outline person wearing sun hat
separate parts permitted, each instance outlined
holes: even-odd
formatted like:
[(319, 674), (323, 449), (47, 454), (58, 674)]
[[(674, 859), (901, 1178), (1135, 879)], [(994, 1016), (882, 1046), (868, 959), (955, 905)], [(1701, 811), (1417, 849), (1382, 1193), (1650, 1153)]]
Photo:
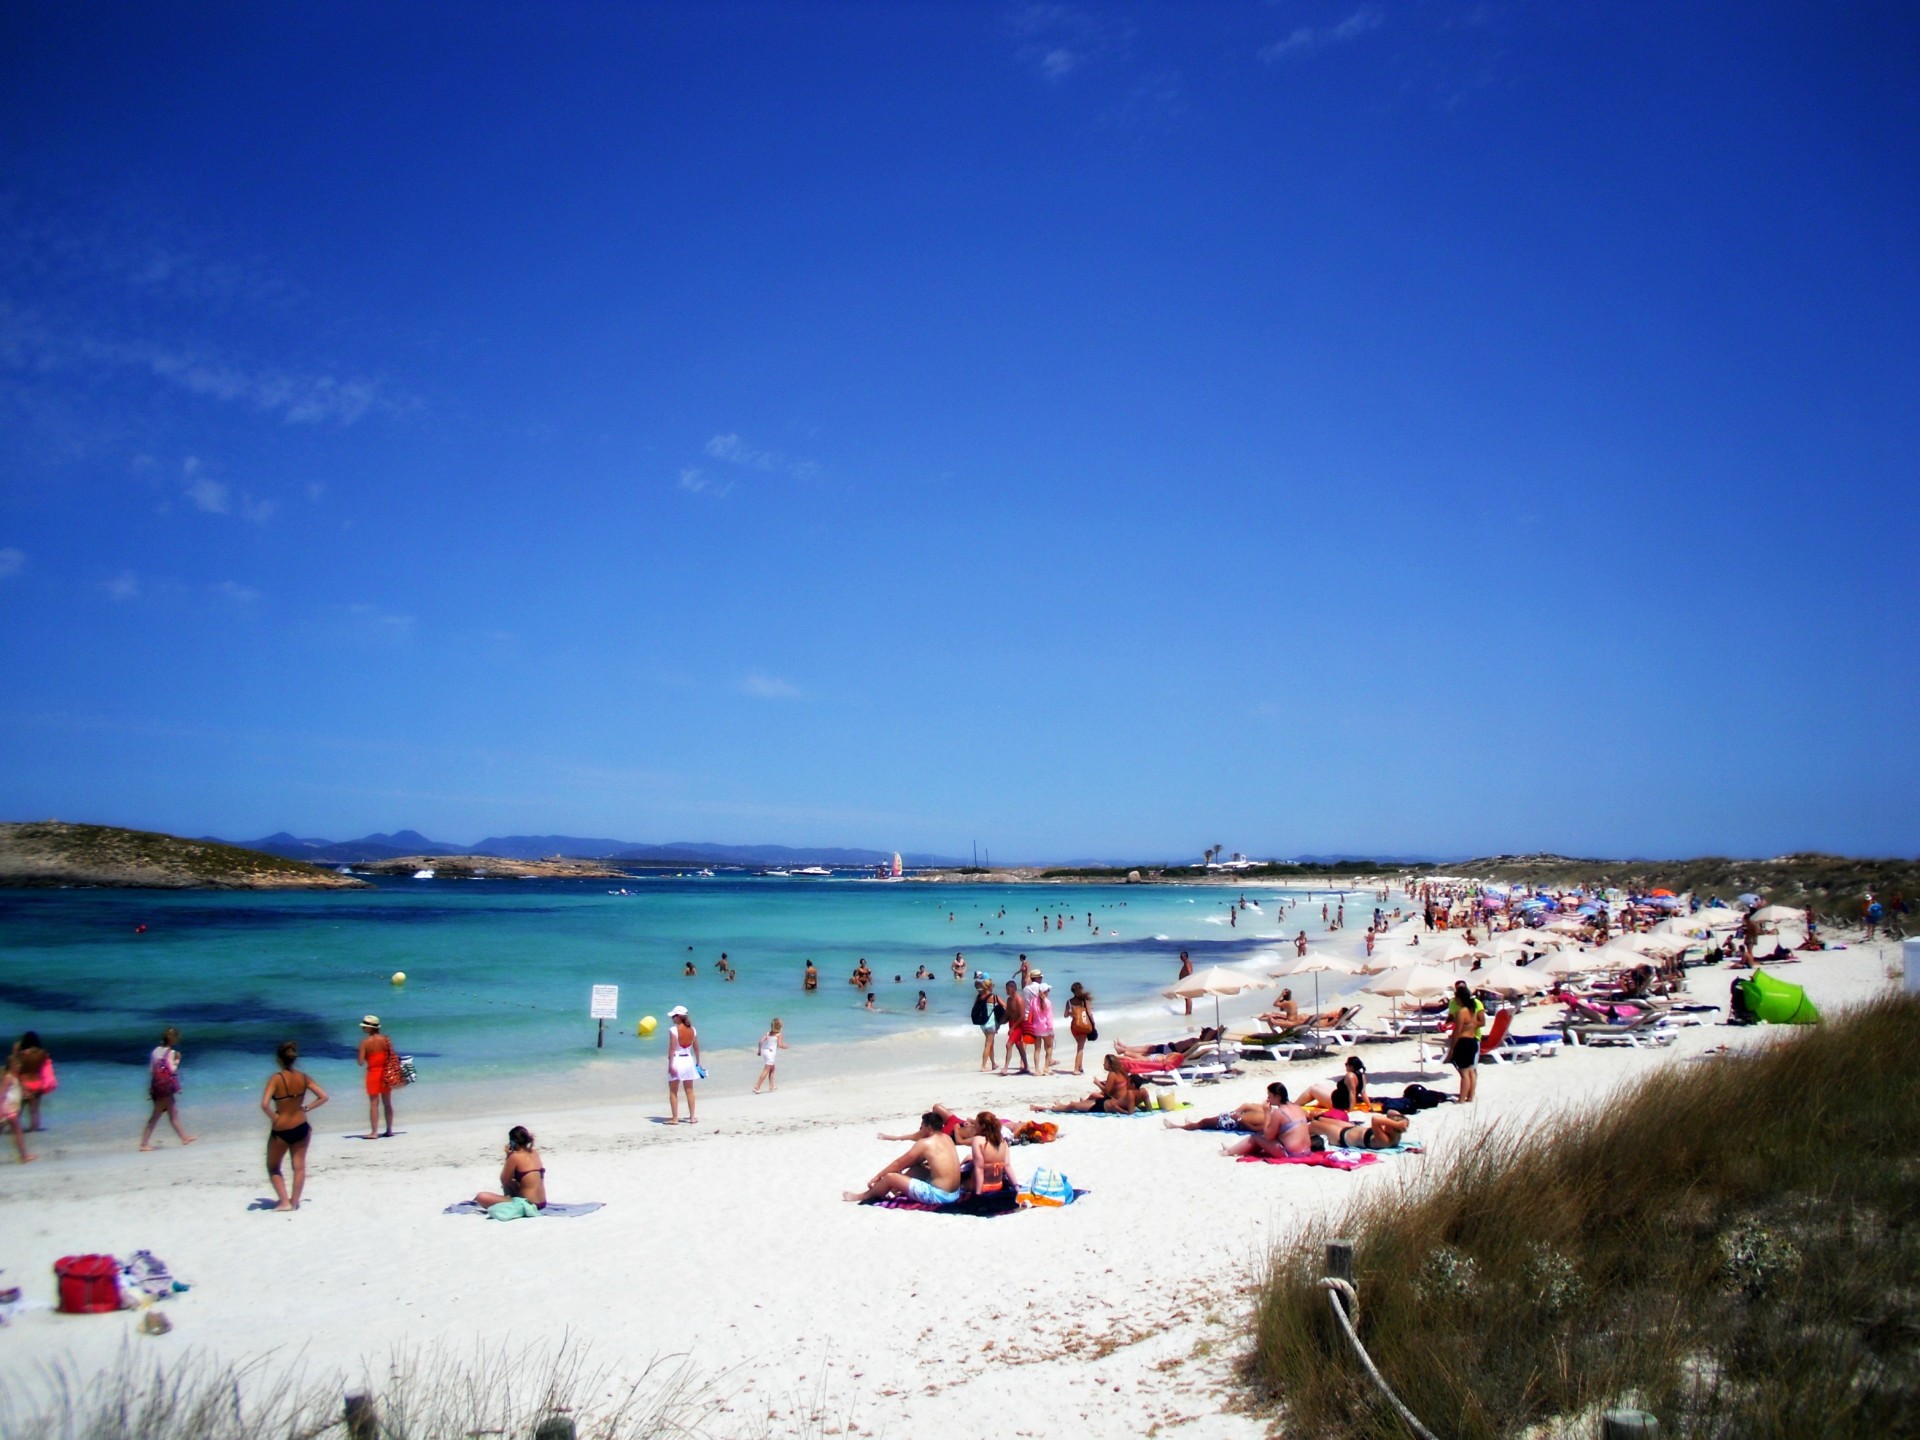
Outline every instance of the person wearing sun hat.
[[(366, 1068), (365, 1090), (369, 1100), (369, 1129), (366, 1139), (392, 1137), (394, 1120), (391, 1086), (388, 1080), (388, 1061), (394, 1052), (391, 1040), (381, 1032), (381, 1023), (377, 1015), (367, 1014), (360, 1023), (364, 1034), (357, 1051), (357, 1062)], [(384, 1106), (385, 1130), (380, 1131), (379, 1120)]]
[(669, 1013), (667, 1033), (668, 1055), (668, 1083), (671, 1118), (670, 1123), (680, 1124), (679, 1109), (680, 1090), (684, 1086), (687, 1105), (687, 1123), (698, 1123), (695, 1108), (695, 1081), (704, 1075), (701, 1065), (698, 1037), (685, 1006), (676, 1005)]

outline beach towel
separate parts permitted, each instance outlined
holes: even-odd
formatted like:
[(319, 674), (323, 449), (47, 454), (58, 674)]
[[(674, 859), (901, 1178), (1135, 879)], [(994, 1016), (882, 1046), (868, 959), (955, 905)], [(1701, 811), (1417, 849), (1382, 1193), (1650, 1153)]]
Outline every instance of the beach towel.
[(1380, 1152), (1362, 1152), (1336, 1149), (1284, 1156), (1252, 1155), (1238, 1157), (1241, 1163), (1260, 1163), (1276, 1165), (1296, 1165), (1349, 1170), (1376, 1163)]
[[(1034, 1207), (1023, 1202), (1014, 1208), (1000, 1205), (993, 1208), (977, 1207), (969, 1204), (971, 1197), (963, 1197), (961, 1201), (948, 1205), (932, 1205), (900, 1197), (890, 1197), (871, 1203), (870, 1208), (910, 1211), (919, 1211), (949, 1215), (968, 1215), (977, 1218), (992, 1218), (1020, 1213), (1027, 1209), (1055, 1207)], [(1071, 1193), (1074, 1202), (1090, 1192), (1076, 1189)]]
[[(509, 1201), (509, 1205), (519, 1206), (524, 1205), (533, 1213), (526, 1218), (575, 1218), (593, 1213), (604, 1207), (600, 1202), (575, 1203), (571, 1204), (549, 1203), (544, 1210), (535, 1209), (525, 1201)], [(470, 1201), (463, 1201), (445, 1208), (442, 1213), (450, 1215), (474, 1215), (505, 1219), (514, 1217), (492, 1214), (506, 1207), (497, 1205), (490, 1211)]]

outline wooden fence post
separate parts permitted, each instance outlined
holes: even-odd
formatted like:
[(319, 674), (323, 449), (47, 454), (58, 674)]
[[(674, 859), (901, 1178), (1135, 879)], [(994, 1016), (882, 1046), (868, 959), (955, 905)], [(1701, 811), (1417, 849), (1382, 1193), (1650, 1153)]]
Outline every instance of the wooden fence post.
[(344, 1420), (349, 1440), (379, 1440), (379, 1426), (374, 1399), (370, 1394), (347, 1394), (344, 1401)]
[(1649, 1412), (1638, 1410), (1611, 1410), (1603, 1413), (1600, 1420), (1600, 1440), (1657, 1440), (1659, 1427), (1656, 1417)]
[[(1338, 1279), (1352, 1285), (1354, 1276), (1353, 1259), (1353, 1245), (1351, 1241), (1342, 1239), (1328, 1242), (1325, 1248), (1325, 1276)], [(1345, 1296), (1335, 1292), (1335, 1297), (1343, 1312), (1351, 1319), (1354, 1309)]]
[(570, 1417), (558, 1415), (550, 1415), (539, 1422), (534, 1431), (534, 1440), (576, 1440), (576, 1424)]

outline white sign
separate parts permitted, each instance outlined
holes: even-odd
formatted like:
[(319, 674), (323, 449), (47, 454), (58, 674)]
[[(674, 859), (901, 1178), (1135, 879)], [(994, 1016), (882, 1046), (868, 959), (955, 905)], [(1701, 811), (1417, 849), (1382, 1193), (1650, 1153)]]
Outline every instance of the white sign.
[(591, 995), (590, 1018), (599, 1019), (617, 1019), (618, 985), (593, 985)]

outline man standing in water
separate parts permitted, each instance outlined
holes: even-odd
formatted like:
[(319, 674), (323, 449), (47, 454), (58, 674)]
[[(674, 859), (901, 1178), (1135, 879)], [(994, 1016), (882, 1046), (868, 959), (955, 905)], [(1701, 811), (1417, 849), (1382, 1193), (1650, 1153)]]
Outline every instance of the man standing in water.
[[(1192, 976), (1194, 972), (1187, 950), (1181, 950), (1179, 960), (1179, 970), (1177, 981), (1184, 980)], [(1185, 1014), (1190, 1016), (1193, 1012), (1193, 1003), (1192, 998), (1185, 998)]]

